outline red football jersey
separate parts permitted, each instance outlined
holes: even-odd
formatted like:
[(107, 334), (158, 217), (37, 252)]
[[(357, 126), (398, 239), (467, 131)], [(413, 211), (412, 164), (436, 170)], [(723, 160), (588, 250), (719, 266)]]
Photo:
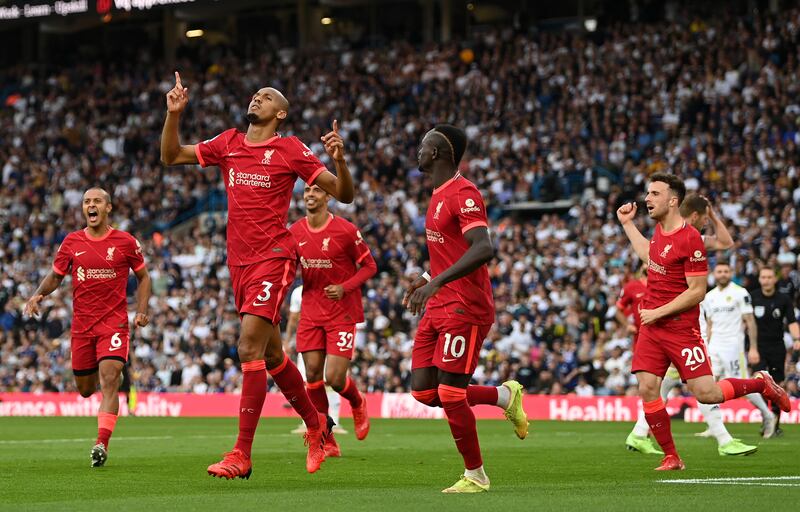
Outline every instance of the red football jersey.
[(302, 308), (302, 319), (320, 325), (364, 322), (364, 317), (361, 290), (360, 286), (346, 292), (340, 301), (329, 299), (325, 296), (324, 288), (332, 284), (342, 284), (356, 273), (358, 265), (371, 255), (358, 229), (350, 222), (340, 217), (330, 215), (328, 222), (319, 229), (312, 229), (304, 217), (289, 228), (297, 243), (303, 283)]
[(631, 279), (624, 286), (616, 306), (626, 315), (633, 314), (634, 324), (637, 329), (641, 327), (641, 320), (639, 312), (643, 303), (647, 288), (646, 282), (640, 279)]
[(112, 331), (128, 331), (126, 287), (130, 269), (137, 271), (145, 266), (141, 245), (133, 236), (126, 232), (111, 228), (101, 239), (91, 238), (85, 229), (70, 233), (64, 240), (58, 250), (52, 269), (58, 274), (64, 276), (71, 272), (73, 292), (73, 312), (72, 333), (99, 335)]
[[(654, 309), (670, 302), (689, 288), (685, 277), (708, 275), (708, 265), (704, 243), (700, 233), (685, 221), (680, 227), (667, 234), (663, 231), (660, 224), (656, 225), (655, 232), (650, 244), (647, 289), (643, 306), (646, 309)], [(674, 318), (681, 318), (699, 329), (699, 304), (678, 314)], [(662, 319), (657, 324), (664, 322), (671, 319)]]
[(295, 244), (286, 227), (288, 210), (294, 185), (298, 176), (311, 185), (326, 168), (300, 140), (293, 136), (283, 137), (277, 135), (256, 145), (245, 140), (245, 134), (232, 128), (215, 137), (196, 145), (195, 152), (201, 167), (217, 166), (221, 169), (227, 192), (228, 203), (227, 243), (229, 265), (246, 265), (274, 258), (296, 258)]
[[(469, 246), (463, 234), (471, 229), (478, 227), (488, 227), (484, 203), (481, 194), (474, 184), (457, 173), (453, 178), (434, 190), (427, 212), (425, 225), (432, 277), (436, 276), (451, 266), (468, 250)], [(487, 265), (482, 265), (471, 274), (447, 283), (428, 301), (426, 314), (434, 318), (462, 319), (473, 324), (492, 324), (495, 318), (493, 295)]]

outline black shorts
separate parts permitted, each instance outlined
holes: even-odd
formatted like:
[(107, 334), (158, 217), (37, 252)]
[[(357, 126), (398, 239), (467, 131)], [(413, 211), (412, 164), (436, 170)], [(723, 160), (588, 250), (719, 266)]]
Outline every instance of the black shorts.
[(764, 370), (768, 371), (775, 381), (779, 383), (783, 382), (785, 379), (786, 353), (785, 349), (783, 352), (777, 351), (763, 352), (759, 351), (760, 361), (757, 367), (760, 370)]

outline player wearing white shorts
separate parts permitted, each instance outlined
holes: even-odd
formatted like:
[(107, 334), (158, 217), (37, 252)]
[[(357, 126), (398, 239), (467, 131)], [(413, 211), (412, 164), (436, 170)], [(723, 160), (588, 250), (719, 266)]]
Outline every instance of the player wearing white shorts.
[[(718, 262), (714, 269), (715, 288), (708, 292), (701, 306), (701, 328), (705, 322), (704, 334), (714, 375), (717, 379), (730, 378), (749, 378), (748, 363), (755, 365), (759, 362), (759, 354), (757, 344), (757, 329), (753, 312), (752, 300), (747, 290), (731, 281), (732, 275), (731, 268), (727, 262)], [(745, 396), (749, 401), (762, 412), (762, 433), (764, 438), (771, 438), (775, 431), (776, 418), (760, 394), (754, 393)], [(745, 355), (745, 326), (750, 340), (750, 350)], [(710, 424), (709, 435), (715, 435), (713, 428)]]

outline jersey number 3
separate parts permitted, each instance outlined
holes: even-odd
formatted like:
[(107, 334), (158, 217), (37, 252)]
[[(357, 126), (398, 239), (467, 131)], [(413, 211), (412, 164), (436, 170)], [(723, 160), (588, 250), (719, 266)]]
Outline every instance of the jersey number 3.
[(264, 280), (261, 284), (265, 286), (264, 287), (262, 293), (257, 296), (256, 299), (262, 302), (265, 302), (269, 300), (271, 296), (270, 290), (273, 285), (273, 283)]

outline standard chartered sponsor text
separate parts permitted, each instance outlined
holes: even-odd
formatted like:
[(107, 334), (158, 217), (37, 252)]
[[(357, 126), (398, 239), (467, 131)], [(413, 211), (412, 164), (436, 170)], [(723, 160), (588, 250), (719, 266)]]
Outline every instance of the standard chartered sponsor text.
[(236, 185), (251, 186), (267, 188), (271, 188), (271, 179), (270, 175), (266, 175), (251, 173), (236, 172), (235, 183)]
[(87, 269), (87, 279), (112, 279), (117, 277), (116, 271), (114, 269), (104, 268), (98, 268), (94, 269)]

